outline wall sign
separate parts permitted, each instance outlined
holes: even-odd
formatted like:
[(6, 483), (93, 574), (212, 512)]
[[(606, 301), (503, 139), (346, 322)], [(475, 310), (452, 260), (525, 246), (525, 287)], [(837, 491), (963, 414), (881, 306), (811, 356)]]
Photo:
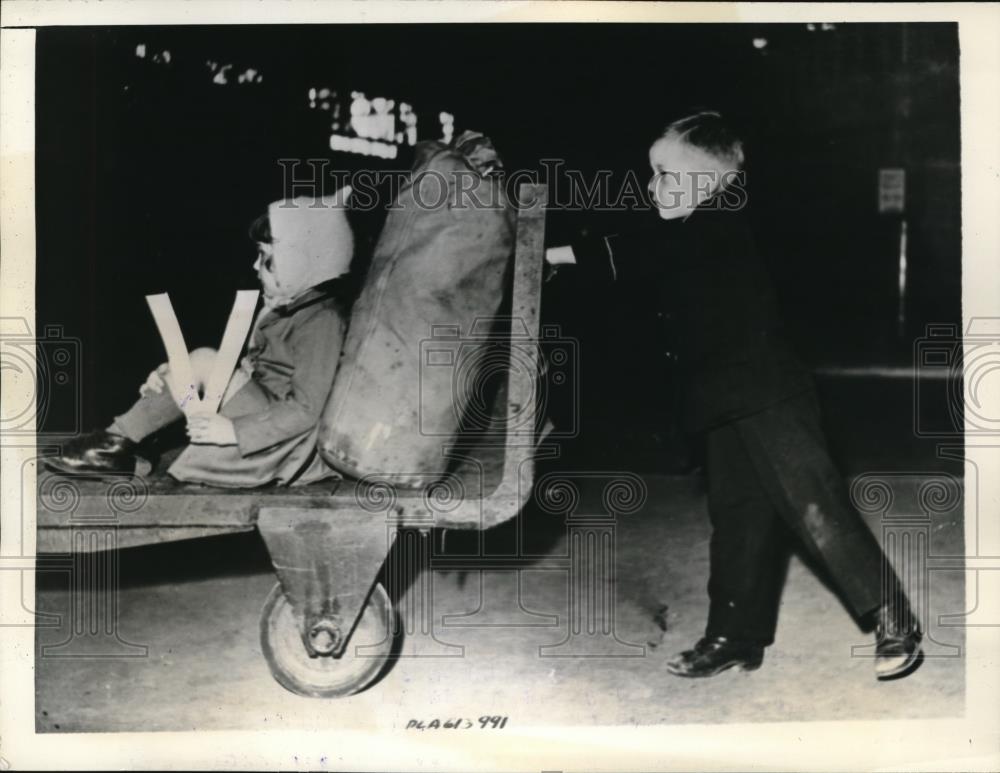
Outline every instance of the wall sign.
[(905, 170), (901, 168), (881, 168), (879, 172), (878, 213), (903, 213), (905, 205)]

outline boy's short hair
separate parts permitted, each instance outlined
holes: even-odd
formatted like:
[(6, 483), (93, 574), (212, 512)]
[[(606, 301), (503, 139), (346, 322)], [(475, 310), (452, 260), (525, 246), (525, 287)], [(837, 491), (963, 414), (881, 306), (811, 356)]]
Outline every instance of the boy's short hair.
[(258, 243), (270, 244), (273, 240), (271, 230), (269, 215), (265, 213), (256, 218), (249, 227), (248, 232), (249, 237), (253, 242)]
[(726, 122), (720, 113), (710, 110), (703, 110), (674, 121), (666, 127), (661, 136), (672, 136), (703, 152), (719, 159), (736, 169), (742, 169), (745, 159), (742, 141)]

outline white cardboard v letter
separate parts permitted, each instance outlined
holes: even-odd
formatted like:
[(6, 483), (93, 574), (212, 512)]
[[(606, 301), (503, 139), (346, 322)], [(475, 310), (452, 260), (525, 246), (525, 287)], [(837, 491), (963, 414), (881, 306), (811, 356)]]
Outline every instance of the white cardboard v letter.
[(204, 397), (198, 395), (198, 385), (194, 379), (187, 346), (168, 295), (164, 293), (145, 296), (166, 350), (171, 376), (169, 383), (172, 395), (179, 408), (187, 415), (217, 412), (228, 383), (235, 368), (251, 325), (259, 293), (255, 290), (242, 290), (237, 293), (212, 370), (204, 386)]

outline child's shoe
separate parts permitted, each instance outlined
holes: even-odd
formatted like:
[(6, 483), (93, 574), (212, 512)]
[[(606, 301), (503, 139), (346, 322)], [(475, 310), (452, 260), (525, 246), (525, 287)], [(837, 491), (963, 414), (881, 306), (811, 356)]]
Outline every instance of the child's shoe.
[(61, 455), (45, 458), (44, 462), (48, 468), (58, 472), (73, 474), (136, 474), (138, 457), (135, 452), (137, 444), (126, 437), (103, 430), (97, 430), (67, 443)]
[(733, 641), (723, 637), (705, 637), (698, 641), (694, 648), (683, 652), (668, 661), (666, 668), (672, 674), (684, 677), (708, 677), (716, 675), (730, 668), (735, 667), (743, 671), (752, 671), (760, 667), (763, 659), (764, 647), (753, 643)]
[(876, 613), (876, 650), (875, 665), (876, 677), (880, 680), (899, 678), (907, 675), (918, 667), (922, 659), (921, 647), (922, 633), (919, 622), (904, 598), (898, 598), (883, 604)]

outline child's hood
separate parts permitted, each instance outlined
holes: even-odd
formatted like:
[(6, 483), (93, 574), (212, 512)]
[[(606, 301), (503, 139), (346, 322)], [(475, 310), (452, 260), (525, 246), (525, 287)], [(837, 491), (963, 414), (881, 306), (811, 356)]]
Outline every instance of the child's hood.
[(349, 185), (329, 197), (319, 198), (303, 196), (271, 202), (268, 212), (273, 245), (274, 271), (280, 285), (284, 299), (291, 300), (314, 286), (347, 273), (350, 267), (354, 246), (353, 235), (346, 216), (345, 205), (351, 190)]

